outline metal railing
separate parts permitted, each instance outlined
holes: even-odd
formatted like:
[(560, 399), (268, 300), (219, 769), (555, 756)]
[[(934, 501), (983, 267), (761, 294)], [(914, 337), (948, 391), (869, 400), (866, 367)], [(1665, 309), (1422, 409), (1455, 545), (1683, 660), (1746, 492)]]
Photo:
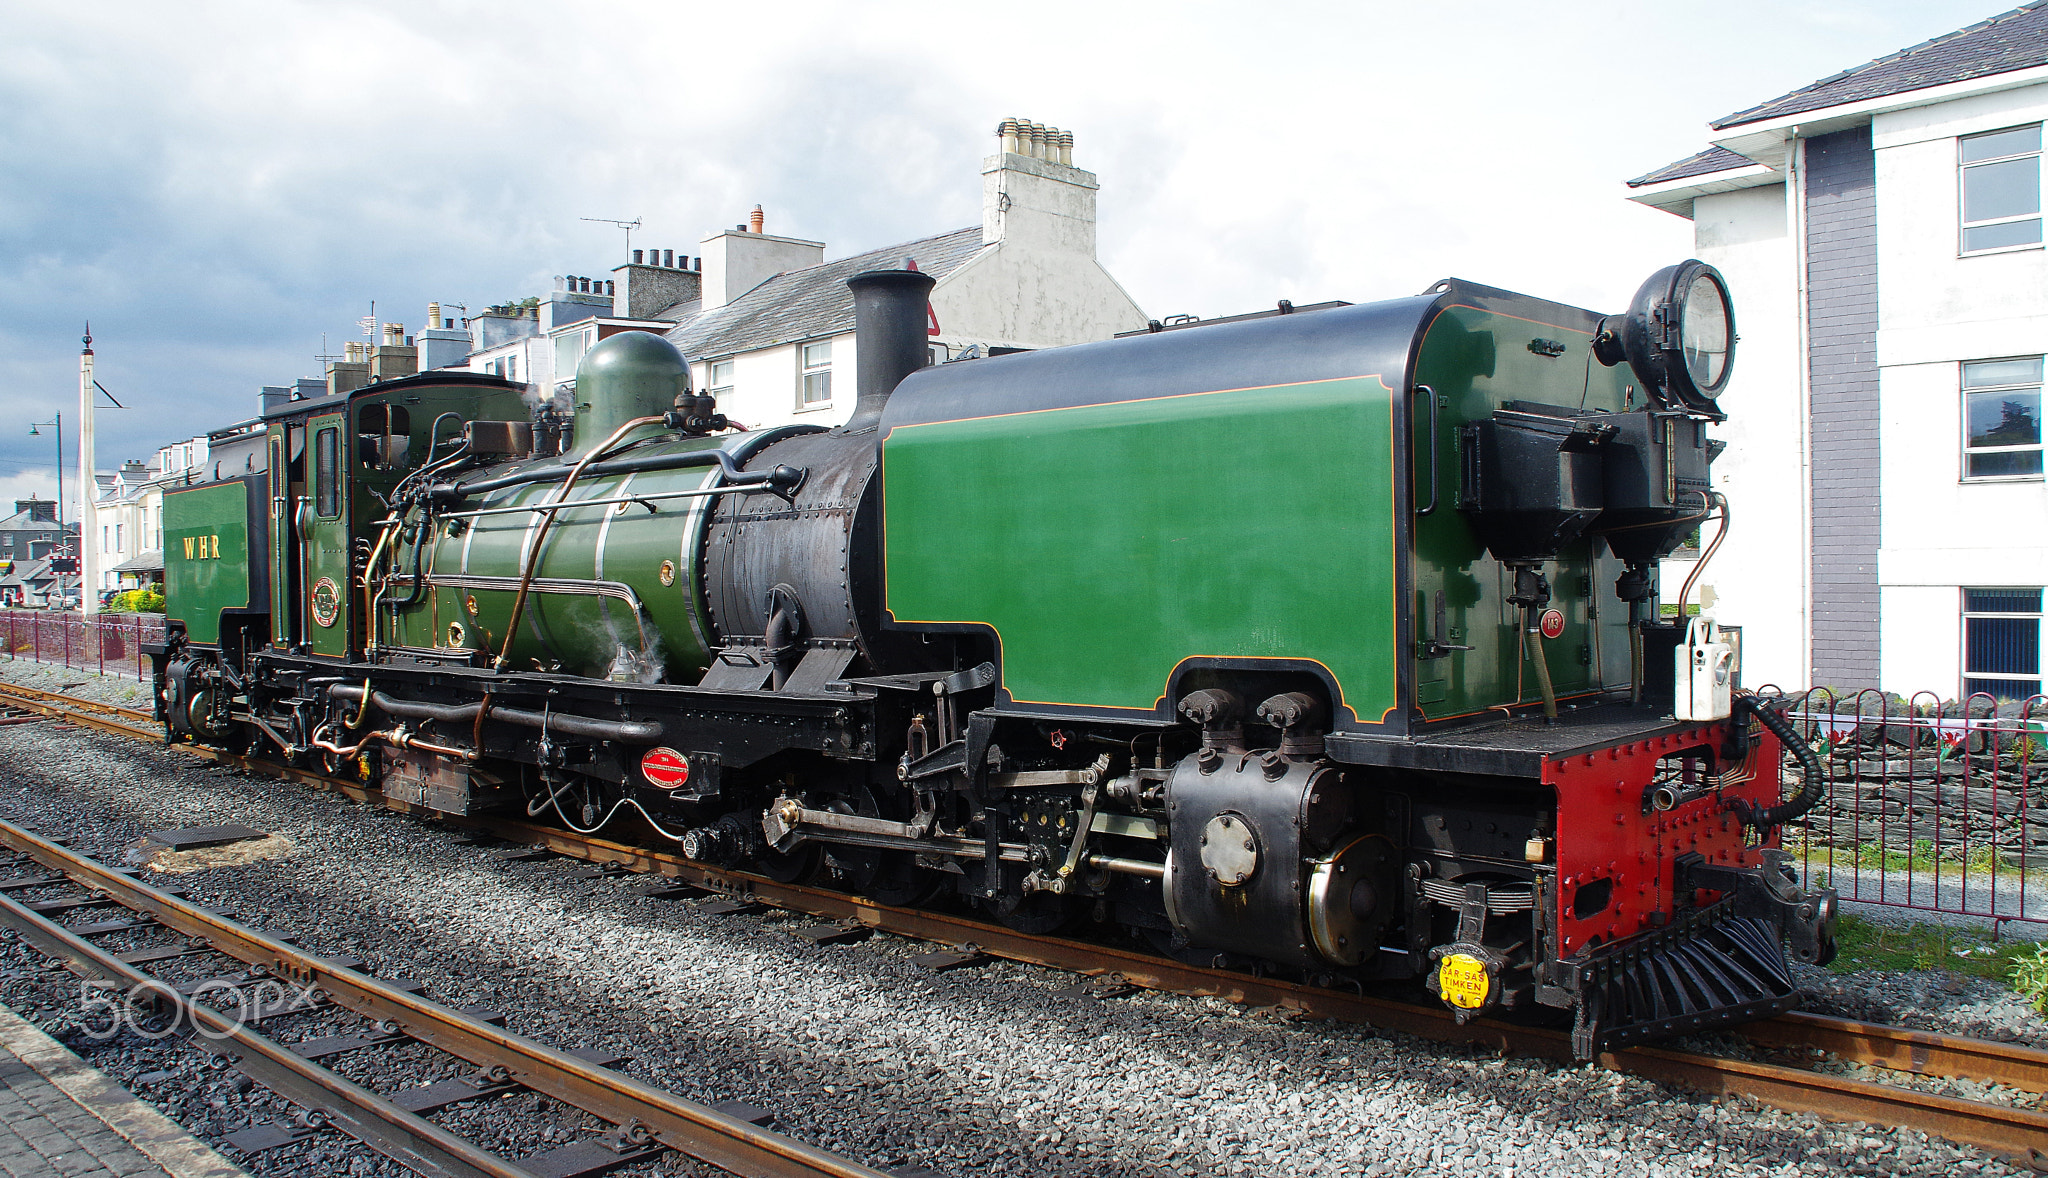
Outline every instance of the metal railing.
[[(2048, 697), (2006, 702), (1981, 693), (1956, 702), (1926, 691), (1905, 697), (1869, 690), (1841, 695), (1820, 687), (1792, 695), (1787, 717), (1822, 756), (1828, 778), (1823, 802), (1784, 829), (1784, 839), (1810, 879), (1833, 886), (1846, 901), (1989, 919), (1995, 932), (2009, 920), (2048, 925)], [(1788, 792), (1799, 768), (1788, 756)]]
[(142, 644), (161, 641), (164, 634), (164, 616), (155, 614), (96, 615), (88, 619), (80, 614), (32, 610), (0, 609), (0, 630), (10, 657), (100, 673), (145, 680), (151, 671)]

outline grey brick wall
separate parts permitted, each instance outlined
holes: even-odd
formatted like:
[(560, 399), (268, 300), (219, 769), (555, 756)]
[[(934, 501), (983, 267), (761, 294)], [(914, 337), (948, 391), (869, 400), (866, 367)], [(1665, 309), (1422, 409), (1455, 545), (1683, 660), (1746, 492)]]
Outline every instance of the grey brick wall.
[(1876, 685), (1879, 665), (1879, 604), (1877, 554), (1880, 540), (1878, 403), (1879, 387), (1874, 344), (1878, 310), (1873, 150), (1868, 126), (1811, 138), (1806, 143), (1806, 226), (1812, 466), (1811, 506), (1814, 534), (1811, 569), (1814, 602), (1811, 623), (1814, 683), (1856, 687)]

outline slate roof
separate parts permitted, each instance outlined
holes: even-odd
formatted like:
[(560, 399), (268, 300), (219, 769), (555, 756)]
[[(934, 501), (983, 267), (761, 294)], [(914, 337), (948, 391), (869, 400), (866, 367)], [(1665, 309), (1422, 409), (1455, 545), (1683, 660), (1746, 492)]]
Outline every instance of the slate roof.
[[(2016, 9), (1825, 78), (1793, 92), (1711, 122), (1711, 127), (1718, 130), (2048, 64), (2048, 0), (2034, 0)], [(1630, 188), (1706, 175), (1748, 166), (1754, 161), (1715, 146), (1626, 182)]]
[(1688, 178), (1750, 166), (1754, 162), (1734, 152), (1718, 147), (1711, 147), (1685, 159), (1669, 164), (1626, 182), (1630, 188)]
[(2048, 64), (2048, 0), (2036, 0), (2013, 10), (1834, 75), (1764, 103), (1725, 116), (1710, 124), (1718, 130), (1795, 114)]
[(57, 532), (61, 530), (58, 524), (45, 518), (38, 518), (30, 511), (24, 510), (0, 520), (0, 531), (19, 532), (23, 531), (48, 532)]
[(114, 566), (110, 571), (115, 573), (134, 572), (160, 572), (165, 570), (164, 553), (160, 549), (142, 552), (135, 557)]
[(30, 591), (38, 591), (37, 586), (61, 579), (50, 568), (50, 557), (16, 560), (10, 572), (0, 579), (0, 585), (18, 586)]
[(845, 333), (854, 329), (854, 304), (845, 280), (868, 269), (899, 268), (907, 257), (916, 261), (919, 270), (941, 280), (983, 249), (982, 228), (977, 225), (776, 275), (724, 307), (701, 313), (665, 334), (690, 361), (722, 357), (786, 343)]

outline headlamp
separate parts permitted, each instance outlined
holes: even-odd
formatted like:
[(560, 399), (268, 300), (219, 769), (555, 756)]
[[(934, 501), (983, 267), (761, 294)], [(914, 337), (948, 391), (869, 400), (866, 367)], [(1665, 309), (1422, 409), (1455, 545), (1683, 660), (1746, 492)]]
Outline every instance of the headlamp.
[(1607, 318), (1595, 346), (1596, 356), (1611, 367), (1625, 358), (1659, 407), (1725, 421), (1716, 399), (1725, 388), (1730, 375), (1736, 339), (1732, 307), (1725, 281), (1714, 267), (1695, 259), (1658, 270), (1640, 287), (1626, 315)]

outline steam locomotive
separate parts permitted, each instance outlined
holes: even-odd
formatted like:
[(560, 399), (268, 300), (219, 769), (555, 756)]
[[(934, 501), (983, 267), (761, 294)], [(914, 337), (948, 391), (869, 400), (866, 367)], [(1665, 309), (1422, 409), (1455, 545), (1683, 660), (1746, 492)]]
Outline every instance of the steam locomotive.
[[(1410, 299), (1277, 310), (1047, 350), (927, 365), (925, 274), (883, 270), (855, 276), (858, 404), (845, 425), (739, 429), (690, 386), (686, 359), (657, 334), (625, 330), (593, 346), (578, 369), (565, 443), (539, 442), (524, 387), (489, 375), (442, 370), (275, 408), (205, 481), (165, 496), (169, 637), (153, 654), (159, 715), (171, 736), (352, 774), (411, 806), (458, 815), (505, 812), (656, 841), (694, 860), (789, 881), (813, 877), (896, 904), (953, 903), (1034, 932), (1090, 921), (1188, 960), (1346, 984), (1407, 980), (1435, 994), (1462, 1019), (1497, 1011), (1569, 1011), (1579, 1054), (1774, 1013), (1797, 1001), (1786, 955), (1819, 962), (1833, 954), (1834, 895), (1800, 887), (1775, 833), (1817, 798), (1817, 765), (1768, 702), (1738, 690), (1734, 634), (1656, 616), (1657, 564), (1722, 507), (1708, 477), (1736, 337), (1725, 282), (1695, 260), (1657, 272), (1616, 316), (1450, 279)], [(1782, 799), (1780, 758), (1789, 747), (1809, 778)]]

